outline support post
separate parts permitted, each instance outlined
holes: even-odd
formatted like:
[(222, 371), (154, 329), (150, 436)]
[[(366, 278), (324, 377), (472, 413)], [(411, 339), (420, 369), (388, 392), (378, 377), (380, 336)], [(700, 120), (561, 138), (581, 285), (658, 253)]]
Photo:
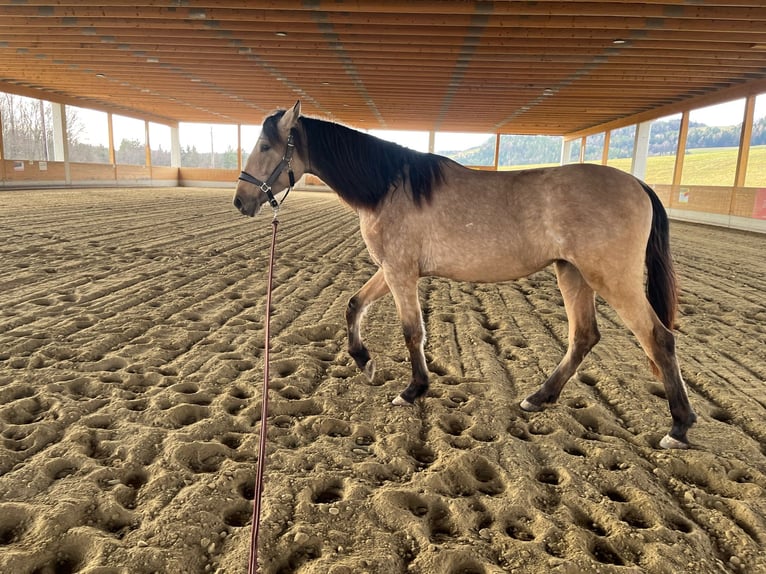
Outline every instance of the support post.
[(4, 146), (3, 129), (3, 125), (2, 114), (0, 114), (0, 182), (4, 183), (6, 178), (5, 167), (5, 157)]
[(53, 161), (64, 162), (65, 182), (67, 185), (71, 185), (71, 173), (69, 161), (68, 148), (67, 125), (66, 120), (65, 105), (58, 103), (51, 103), (53, 120)]
[(677, 193), (681, 183), (686, 146), (687, 141), (690, 115), (688, 109), (682, 114), (678, 137), (675, 162), (673, 176), (672, 187), (674, 194)]
[(149, 168), (151, 173), (152, 160), (151, 159), (150, 131), (149, 121), (145, 119), (145, 165)]
[(611, 131), (608, 130), (604, 132), (604, 142), (602, 152), (601, 165), (607, 165), (608, 163), (609, 148), (610, 144)]
[(754, 118), (756, 95), (751, 95), (746, 99), (745, 106), (744, 115), (740, 138), (736, 171), (734, 187), (744, 187), (745, 185), (752, 133)]
[(572, 140), (564, 140), (562, 143), (561, 152), (560, 165), (564, 165), (568, 164), (571, 156)]
[(64, 104), (56, 103), (51, 103), (52, 108), (53, 126), (52, 124), (53, 134), (53, 161), (63, 162), (68, 160), (67, 131), (65, 108)]
[(237, 172), (243, 171), (242, 158), (243, 154), (242, 143), (242, 125), (237, 123), (237, 151), (238, 149), (237, 158)]
[(631, 167), (631, 173), (639, 179), (643, 180), (646, 176), (646, 169), (649, 146), (649, 142), (651, 127), (651, 121), (637, 124), (636, 128), (633, 153)]
[(114, 141), (113, 118), (111, 113), (107, 113), (108, 140), (109, 138), (109, 161), (114, 167), (116, 164), (116, 158)]
[(180, 168), (181, 166), (181, 149), (180, 140), (179, 127), (179, 125), (171, 126), (171, 167)]

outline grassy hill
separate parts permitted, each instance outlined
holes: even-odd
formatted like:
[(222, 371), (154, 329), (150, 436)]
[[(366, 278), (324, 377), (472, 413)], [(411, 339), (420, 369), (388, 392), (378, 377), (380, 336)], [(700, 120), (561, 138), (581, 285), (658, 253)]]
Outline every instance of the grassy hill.
[[(503, 165), (524, 165), (534, 162), (553, 162), (558, 160), (561, 149), (561, 137), (505, 134), (501, 136), (498, 164)], [(707, 125), (691, 121), (688, 132), (687, 149), (702, 149), (738, 147), (741, 128), (740, 124), (724, 127)], [(648, 145), (650, 156), (672, 155), (676, 150), (681, 119), (659, 121), (652, 123)], [(466, 165), (492, 165), (494, 157), (495, 139), (492, 135), (483, 143), (468, 149), (449, 151), (441, 149), (437, 152)], [(631, 157), (634, 143), (635, 126), (629, 126), (611, 131), (609, 149), (610, 156), (616, 158), (626, 158)], [(596, 161), (600, 159), (605, 139), (604, 132), (589, 136), (586, 151), (586, 161)], [(752, 146), (766, 145), (766, 116), (754, 122), (751, 142)], [(572, 143), (572, 152), (576, 155), (579, 151), (580, 141), (575, 139)]]
[[(706, 148), (688, 150), (684, 160), (682, 184), (725, 186), (733, 185), (737, 158), (737, 148)], [(653, 184), (671, 184), (676, 156), (652, 156), (647, 159), (646, 181)], [(751, 147), (748, 168), (746, 187), (766, 187), (766, 145)], [(609, 160), (609, 165), (630, 172), (631, 158)], [(557, 165), (557, 162), (533, 165), (503, 166), (502, 170), (514, 170)]]

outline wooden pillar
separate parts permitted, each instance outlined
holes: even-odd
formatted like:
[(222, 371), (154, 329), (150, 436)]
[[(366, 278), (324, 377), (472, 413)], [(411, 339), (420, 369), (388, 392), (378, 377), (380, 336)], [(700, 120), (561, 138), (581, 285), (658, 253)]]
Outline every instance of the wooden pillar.
[(500, 140), (500, 134), (496, 134), (495, 136), (496, 138), (495, 142), (494, 157), (494, 171), (498, 171), (499, 162)]
[(754, 116), (756, 96), (752, 95), (746, 98), (743, 122), (740, 138), (736, 171), (735, 176), (735, 187), (744, 187), (745, 185), (752, 132)]
[(585, 159), (586, 145), (587, 137), (583, 136), (581, 139), (579, 155), (579, 163), (584, 163)]
[(604, 136), (604, 147), (603, 145), (601, 164), (606, 166), (608, 163), (609, 148), (610, 144), (611, 131), (607, 130)]
[(107, 117), (108, 136), (109, 142), (109, 161), (112, 165), (116, 165), (116, 157), (114, 143), (114, 135), (112, 114), (108, 112)]
[(675, 161), (672, 184), (674, 192), (677, 190), (681, 183), (684, 160), (689, 124), (690, 113), (687, 109), (682, 114), (679, 130)]

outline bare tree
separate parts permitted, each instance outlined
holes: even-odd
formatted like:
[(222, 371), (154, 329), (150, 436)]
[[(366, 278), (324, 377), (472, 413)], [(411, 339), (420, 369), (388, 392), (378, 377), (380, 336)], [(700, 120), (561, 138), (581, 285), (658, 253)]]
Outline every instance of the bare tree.
[[(7, 93), (0, 92), (0, 119), (2, 130), (5, 158), (10, 159), (45, 161), (51, 160), (54, 143), (53, 108), (50, 102)], [(67, 106), (67, 143), (70, 150), (81, 146), (80, 140), (86, 128), (78, 117), (75, 109)]]
[(2, 119), (4, 148), (6, 158), (11, 159), (40, 160), (45, 161), (48, 157), (48, 150), (53, 148), (52, 109), (50, 103), (12, 94), (0, 93), (0, 115)]

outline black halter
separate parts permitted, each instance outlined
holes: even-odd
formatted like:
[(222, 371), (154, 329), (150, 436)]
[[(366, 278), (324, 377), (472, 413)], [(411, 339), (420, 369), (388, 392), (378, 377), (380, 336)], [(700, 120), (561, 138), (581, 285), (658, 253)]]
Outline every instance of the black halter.
[[(276, 200), (272, 191), (272, 185), (279, 177), (284, 170), (288, 170), (289, 183), (288, 194), (295, 184), (294, 174), (291, 165), (292, 158), (295, 146), (294, 141), (294, 127), (288, 135), (286, 149), (282, 159), (265, 182), (260, 180), (244, 171), (241, 172), (238, 179), (256, 185), (261, 191), (267, 195), (270, 204), (275, 211), (279, 209), (281, 203)], [(286, 193), (281, 202), (287, 197)]]

